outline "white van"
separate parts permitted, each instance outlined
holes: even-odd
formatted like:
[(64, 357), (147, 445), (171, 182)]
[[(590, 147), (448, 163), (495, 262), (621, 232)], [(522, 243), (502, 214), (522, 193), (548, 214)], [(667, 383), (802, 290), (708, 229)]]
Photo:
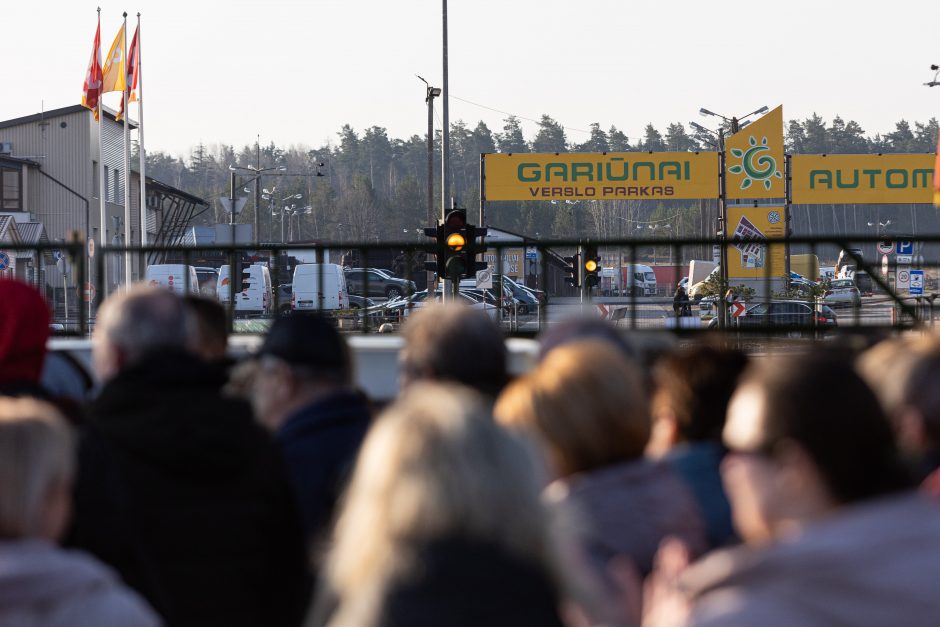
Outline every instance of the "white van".
[[(329, 310), (348, 309), (350, 305), (345, 277), (342, 267), (336, 264), (325, 263), (323, 264), (300, 264), (295, 267), (292, 282), (292, 310), (296, 311), (315, 310)], [(318, 283), (322, 275), (322, 286)]]
[(166, 287), (175, 293), (182, 295), (188, 293), (196, 295), (200, 294), (198, 278), (195, 268), (191, 265), (177, 264), (155, 264), (147, 267), (145, 279), (150, 285)]
[(657, 283), (655, 274), (651, 266), (638, 264), (636, 265), (627, 265), (623, 271), (626, 276), (626, 295), (634, 294), (638, 296), (655, 296), (657, 289)]
[[(242, 279), (241, 284), (235, 286), (235, 312), (257, 315), (264, 315), (272, 313), (273, 307), (273, 299), (272, 284), (268, 267), (260, 262), (242, 268)], [(231, 297), (230, 276), (230, 265), (223, 265), (220, 269), (217, 288), (217, 296), (223, 305), (228, 305)]]

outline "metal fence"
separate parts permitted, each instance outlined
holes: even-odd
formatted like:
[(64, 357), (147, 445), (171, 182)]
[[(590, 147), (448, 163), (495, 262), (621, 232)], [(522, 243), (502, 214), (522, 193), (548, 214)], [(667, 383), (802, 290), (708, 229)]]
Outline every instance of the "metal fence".
[[(496, 261), (490, 268), (498, 277), (513, 277), (514, 281), (495, 280), (490, 294), (480, 294), (468, 286), (458, 298), (473, 301), (513, 335), (534, 335), (553, 324), (577, 315), (605, 317), (618, 327), (642, 331), (664, 331), (684, 335), (702, 333), (821, 338), (849, 332), (901, 332), (933, 327), (937, 314), (935, 305), (940, 289), (940, 259), (924, 258), (919, 251), (939, 249), (940, 236), (898, 237), (911, 243), (909, 256), (887, 255), (888, 264), (861, 254), (884, 238), (860, 235), (844, 237), (793, 237), (788, 240), (688, 238), (684, 239), (530, 240), (486, 244)], [(374, 284), (385, 280), (376, 273), (364, 272), (355, 301), (337, 309), (321, 288), (312, 307), (334, 318), (341, 330), (362, 333), (396, 330), (413, 311), (436, 297), (426, 293), (427, 275), (423, 262), (433, 258), (434, 242), (392, 241), (229, 245), (189, 247), (131, 247), (99, 246), (90, 258), (84, 243), (0, 245), (0, 249), (17, 257), (32, 251), (40, 269), (22, 277), (41, 288), (54, 308), (56, 333), (87, 335), (93, 327), (98, 305), (111, 293), (124, 287), (128, 273), (132, 281), (146, 280), (145, 258), (155, 252), (168, 263), (207, 269), (206, 273), (229, 265), (226, 301), (235, 332), (262, 332), (275, 316), (287, 313), (296, 306), (287, 287), (297, 263), (318, 262), (316, 286), (323, 286), (328, 263), (348, 268), (381, 268), (398, 278), (414, 282), (416, 294), (379, 293)], [(676, 316), (672, 296), (678, 280), (688, 275), (691, 260), (710, 262), (715, 247), (726, 247), (726, 260), (745, 247), (775, 247), (789, 244), (807, 250), (825, 267), (841, 256), (855, 266), (857, 283), (866, 274), (872, 282), (860, 305), (835, 310), (835, 317), (824, 309), (833, 305), (823, 286), (810, 287), (796, 279), (787, 281), (793, 260), (781, 255), (783, 267), (773, 254), (763, 254), (764, 264), (747, 279), (716, 277), (707, 287), (710, 294), (701, 300), (691, 299), (691, 316)], [(596, 245), (619, 282), (582, 293), (565, 285), (564, 258), (585, 245)], [(256, 264), (266, 269), (271, 281), (268, 301), (257, 311), (240, 307), (242, 270)], [(647, 266), (657, 274), (656, 296), (639, 295), (623, 269)], [(776, 315), (772, 311), (785, 301), (806, 305), (801, 316)], [(181, 292), (199, 291), (219, 297), (217, 276), (214, 285), (193, 286), (186, 276)], [(900, 288), (916, 269), (920, 289)], [(729, 288), (738, 288), (738, 303), (726, 303), (722, 297)], [(0, 269), (0, 274), (23, 274), (18, 270)]]

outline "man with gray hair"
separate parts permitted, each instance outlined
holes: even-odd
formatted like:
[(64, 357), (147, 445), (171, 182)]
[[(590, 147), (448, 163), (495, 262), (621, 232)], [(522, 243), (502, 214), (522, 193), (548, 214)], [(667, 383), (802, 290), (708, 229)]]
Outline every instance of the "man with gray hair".
[(89, 422), (81, 438), (74, 524), (69, 541), (110, 564), (153, 605), (169, 625), (295, 625), (303, 615), (309, 591), (302, 530), (283, 462), (268, 434), (255, 422), (248, 404), (222, 396), (224, 369), (211, 367), (192, 352), (192, 320), (182, 300), (167, 290), (142, 286), (112, 297), (100, 310), (94, 338), (93, 361), (104, 387), (89, 409)]

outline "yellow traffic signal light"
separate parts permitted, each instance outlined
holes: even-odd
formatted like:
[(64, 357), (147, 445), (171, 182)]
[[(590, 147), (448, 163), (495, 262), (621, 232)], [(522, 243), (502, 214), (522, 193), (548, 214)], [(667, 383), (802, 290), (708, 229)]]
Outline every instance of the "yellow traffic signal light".
[(454, 232), (448, 236), (446, 241), (448, 246), (452, 249), (456, 251), (460, 251), (465, 247), (466, 241), (463, 235), (458, 232)]
[(587, 259), (585, 262), (585, 270), (590, 273), (595, 272), (598, 268), (598, 264), (596, 260), (592, 259)]

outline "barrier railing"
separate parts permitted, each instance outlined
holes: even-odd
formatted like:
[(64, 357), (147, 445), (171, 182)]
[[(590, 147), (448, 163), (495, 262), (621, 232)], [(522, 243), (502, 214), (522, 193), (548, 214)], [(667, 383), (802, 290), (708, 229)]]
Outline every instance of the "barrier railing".
[[(909, 237), (912, 254), (900, 257), (889, 255), (887, 267), (876, 261), (876, 246), (884, 239), (869, 235), (792, 237), (787, 240), (691, 238), (645, 239), (544, 239), (485, 243), (495, 261), (489, 266), (495, 279), (491, 288), (478, 288), (473, 278), (463, 281), (458, 298), (486, 312), (512, 335), (532, 335), (569, 316), (589, 314), (607, 318), (619, 327), (636, 330), (665, 330), (679, 334), (710, 332), (775, 335), (807, 334), (818, 337), (846, 330), (897, 332), (934, 326), (937, 313), (935, 305), (940, 289), (940, 236)], [(262, 332), (275, 316), (307, 307), (331, 315), (343, 331), (368, 333), (398, 329), (412, 312), (437, 296), (428, 292), (424, 260), (433, 259), (435, 244), (429, 241), (349, 242), (149, 247), (98, 246), (89, 268), (83, 243), (0, 244), (0, 251), (15, 257), (14, 268), (0, 269), (0, 274), (14, 274), (39, 286), (54, 306), (56, 333), (86, 335), (92, 330), (99, 303), (128, 282), (124, 254), (131, 253), (130, 280), (148, 280), (146, 254), (159, 252), (175, 270), (173, 286), (179, 293), (198, 292), (219, 297), (229, 310), (235, 332)], [(826, 292), (826, 286), (790, 278), (798, 253), (823, 264), (841, 257), (856, 270), (847, 274), (865, 293), (857, 303), (844, 303)], [(693, 260), (707, 266), (715, 246), (727, 246), (730, 279), (720, 272), (696, 288), (686, 316), (676, 316), (672, 295)], [(602, 284), (583, 294), (567, 285), (563, 259), (585, 244), (597, 246), (608, 263)], [(293, 284), (295, 265), (318, 262), (301, 289)], [(656, 296), (640, 294), (638, 273), (656, 274)], [(782, 313), (788, 303), (804, 305), (802, 317), (789, 319)], [(789, 261), (768, 247), (790, 245)], [(909, 287), (912, 269), (916, 280), (914, 294)], [(165, 285), (167, 274), (149, 279)], [(228, 282), (217, 273), (228, 265)], [(185, 277), (177, 273), (186, 266), (194, 267)], [(350, 299), (346, 299), (340, 285), (345, 280)], [(730, 288), (734, 301), (724, 301)]]

